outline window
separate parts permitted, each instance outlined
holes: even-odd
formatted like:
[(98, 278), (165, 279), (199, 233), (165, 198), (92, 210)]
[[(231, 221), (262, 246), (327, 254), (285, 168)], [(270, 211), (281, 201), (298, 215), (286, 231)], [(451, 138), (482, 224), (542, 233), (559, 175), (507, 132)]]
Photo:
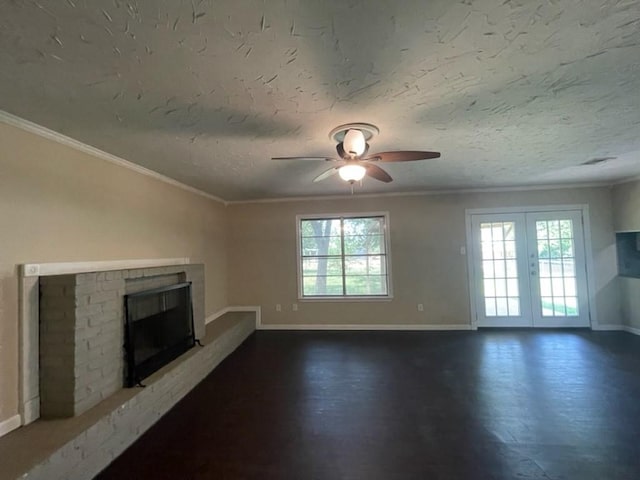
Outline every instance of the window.
[(364, 215), (346, 215), (298, 217), (300, 266), (299, 273), (301, 298), (386, 297), (390, 296), (387, 225), (388, 219), (386, 214)]

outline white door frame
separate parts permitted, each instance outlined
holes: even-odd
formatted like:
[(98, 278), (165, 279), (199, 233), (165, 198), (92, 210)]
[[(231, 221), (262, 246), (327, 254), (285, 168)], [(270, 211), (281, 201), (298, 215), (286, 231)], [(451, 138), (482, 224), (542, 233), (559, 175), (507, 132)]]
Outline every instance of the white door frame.
[(467, 266), (470, 308), (471, 317), (470, 322), (473, 329), (477, 329), (477, 289), (475, 289), (473, 255), (472, 215), (487, 214), (502, 214), (544, 212), (553, 211), (576, 210), (582, 212), (587, 284), (587, 296), (589, 308), (590, 329), (595, 329), (598, 325), (595, 298), (596, 293), (595, 289), (593, 252), (591, 240), (591, 234), (589, 210), (588, 204), (564, 204), (560, 205), (530, 206), (465, 209)]

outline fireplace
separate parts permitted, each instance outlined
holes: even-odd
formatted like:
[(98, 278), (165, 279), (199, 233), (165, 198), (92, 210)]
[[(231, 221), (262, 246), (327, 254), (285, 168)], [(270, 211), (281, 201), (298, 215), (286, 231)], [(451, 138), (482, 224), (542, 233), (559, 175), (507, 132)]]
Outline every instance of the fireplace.
[[(77, 416), (110, 396), (128, 384), (128, 360), (125, 350), (127, 322), (125, 297), (145, 292), (189, 283), (190, 287), (182, 290), (188, 293), (190, 301), (181, 303), (177, 311), (181, 311), (186, 323), (179, 324), (182, 332), (189, 330), (193, 338), (202, 338), (204, 334), (204, 265), (187, 264), (167, 266), (91, 272), (53, 274), (34, 276), (34, 293), (29, 302), (35, 307), (35, 315), (26, 317), (33, 321), (34, 329), (25, 329), (30, 346), (37, 347), (26, 350), (25, 365), (31, 365), (25, 372), (30, 374), (23, 382), (26, 424), (41, 416), (45, 418), (59, 418)], [(141, 373), (136, 373), (138, 379), (151, 374), (150, 365), (158, 360), (150, 360), (148, 353), (140, 353), (135, 363), (143, 363)], [(139, 311), (135, 318), (142, 321), (140, 327), (155, 320), (141, 320), (147, 316), (154, 316), (157, 321), (162, 309)], [(168, 310), (177, 300), (170, 293), (163, 301)], [(143, 340), (147, 352), (152, 341), (157, 342), (158, 338)], [(155, 327), (164, 323), (160, 318)]]
[(143, 291), (125, 296), (125, 351), (127, 368), (125, 382), (127, 387), (138, 385), (147, 377), (194, 346), (196, 342), (191, 304), (191, 282), (177, 284)]

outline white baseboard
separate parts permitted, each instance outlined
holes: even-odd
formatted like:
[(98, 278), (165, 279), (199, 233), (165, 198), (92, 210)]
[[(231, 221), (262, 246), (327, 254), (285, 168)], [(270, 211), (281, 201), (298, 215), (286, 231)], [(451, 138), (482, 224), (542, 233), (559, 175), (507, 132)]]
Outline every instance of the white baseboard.
[(627, 332), (636, 335), (640, 335), (640, 328), (628, 326), (624, 326), (623, 329)]
[(622, 331), (630, 333), (636, 335), (640, 335), (640, 328), (623, 325), (597, 325), (592, 327), (592, 330), (597, 331)]
[(229, 306), (220, 310), (209, 316), (205, 320), (205, 325), (206, 325), (212, 322), (229, 312), (255, 312), (256, 316), (256, 329), (258, 329), (261, 322), (261, 307), (257, 306)]
[(450, 331), (475, 330), (471, 325), (443, 325), (411, 324), (398, 325), (388, 324), (297, 324), (259, 324), (257, 330), (327, 330), (340, 331), (344, 330), (359, 331), (375, 330), (378, 331)]
[(0, 437), (16, 429), (21, 426), (21, 420), (20, 415), (17, 414), (1, 422), (0, 423)]
[(593, 331), (624, 331), (625, 329), (626, 328), (622, 325), (595, 325), (591, 327)]

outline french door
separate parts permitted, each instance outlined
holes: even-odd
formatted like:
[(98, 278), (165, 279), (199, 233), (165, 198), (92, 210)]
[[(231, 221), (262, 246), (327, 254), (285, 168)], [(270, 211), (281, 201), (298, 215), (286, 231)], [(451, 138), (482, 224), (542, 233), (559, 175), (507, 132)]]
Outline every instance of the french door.
[(471, 214), (473, 285), (478, 326), (531, 327), (588, 327), (590, 318), (588, 300), (582, 210), (568, 210), (498, 214)]

